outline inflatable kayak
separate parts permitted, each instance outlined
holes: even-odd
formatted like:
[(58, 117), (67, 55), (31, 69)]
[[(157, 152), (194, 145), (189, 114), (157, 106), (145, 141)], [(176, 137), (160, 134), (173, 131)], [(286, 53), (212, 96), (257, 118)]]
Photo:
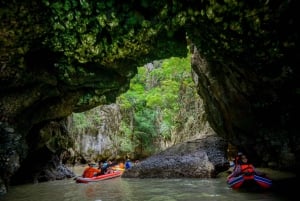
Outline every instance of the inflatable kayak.
[(271, 188), (272, 184), (272, 180), (271, 180), (268, 178), (256, 175), (254, 175), (250, 178), (247, 176), (241, 175), (239, 176), (230, 178), (227, 182), (230, 187), (234, 189), (238, 189), (243, 187), (245, 188), (256, 187), (260, 189), (267, 189)]
[(115, 172), (108, 174), (101, 175), (90, 178), (85, 178), (80, 176), (76, 178), (76, 182), (79, 183), (85, 183), (94, 182), (110, 179), (114, 178), (119, 177), (122, 175), (123, 171), (115, 171)]

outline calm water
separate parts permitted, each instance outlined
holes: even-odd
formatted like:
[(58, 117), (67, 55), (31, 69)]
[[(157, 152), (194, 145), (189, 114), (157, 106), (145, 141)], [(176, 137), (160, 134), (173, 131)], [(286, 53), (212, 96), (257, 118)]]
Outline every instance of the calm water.
[(142, 179), (120, 178), (116, 178), (112, 179), (86, 184), (78, 184), (72, 179), (35, 184), (29, 184), (10, 187), (8, 193), (0, 198), (1, 201), (251, 201), (283, 201), (287, 200), (277, 195), (273, 192), (254, 193), (237, 191), (228, 188), (223, 178), (221, 179)]

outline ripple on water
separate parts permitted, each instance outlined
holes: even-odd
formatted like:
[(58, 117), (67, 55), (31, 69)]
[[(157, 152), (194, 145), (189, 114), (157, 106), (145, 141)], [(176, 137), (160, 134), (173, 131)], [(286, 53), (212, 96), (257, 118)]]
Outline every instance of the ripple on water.
[(0, 198), (1, 201), (85, 201), (175, 201), (231, 201), (235, 200), (252, 201), (286, 201), (286, 200), (278, 197), (274, 192), (258, 193), (239, 192), (228, 188), (224, 179), (207, 179), (203, 180), (199, 179), (141, 179), (119, 178), (114, 178), (114, 179), (86, 184), (78, 184), (72, 179), (35, 184), (32, 184), (16, 186), (10, 188), (8, 194)]

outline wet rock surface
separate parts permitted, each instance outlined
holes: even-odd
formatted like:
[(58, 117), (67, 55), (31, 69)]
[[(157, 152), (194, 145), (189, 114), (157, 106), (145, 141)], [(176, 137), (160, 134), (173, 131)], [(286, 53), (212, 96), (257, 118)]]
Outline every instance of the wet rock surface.
[(226, 142), (222, 138), (215, 136), (208, 136), (202, 139), (199, 139), (178, 144), (158, 154), (152, 156), (142, 161), (136, 165), (131, 168), (127, 170), (123, 173), (122, 177), (151, 178), (176, 178), (180, 177), (195, 178), (214, 178), (220, 172), (225, 171), (228, 167), (228, 163), (226, 158), (224, 154), (224, 150), (227, 146)]

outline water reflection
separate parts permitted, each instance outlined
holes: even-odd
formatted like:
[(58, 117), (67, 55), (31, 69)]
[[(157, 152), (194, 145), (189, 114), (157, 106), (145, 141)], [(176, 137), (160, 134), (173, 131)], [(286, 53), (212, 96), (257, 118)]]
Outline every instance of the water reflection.
[[(251, 201), (288, 201), (288, 199), (284, 199), (273, 192), (255, 193), (236, 191), (228, 188), (223, 178), (217, 179), (140, 179), (118, 178), (85, 184), (77, 184), (74, 179), (70, 179), (36, 184), (30, 184), (10, 187), (8, 193), (2, 197), (0, 197), (0, 201)], [(85, 167), (81, 165), (81, 167), (70, 168), (76, 175), (80, 175)]]
[(9, 193), (0, 198), (1, 201), (85, 201), (196, 201), (194, 200), (205, 201), (245, 201), (249, 200), (254, 201), (283, 201), (284, 199), (278, 197), (272, 192), (257, 193), (241, 192), (229, 189), (223, 179), (140, 179), (118, 178), (113, 179), (86, 184), (78, 184), (72, 179), (35, 184), (31, 184), (11, 187), (8, 192)]

